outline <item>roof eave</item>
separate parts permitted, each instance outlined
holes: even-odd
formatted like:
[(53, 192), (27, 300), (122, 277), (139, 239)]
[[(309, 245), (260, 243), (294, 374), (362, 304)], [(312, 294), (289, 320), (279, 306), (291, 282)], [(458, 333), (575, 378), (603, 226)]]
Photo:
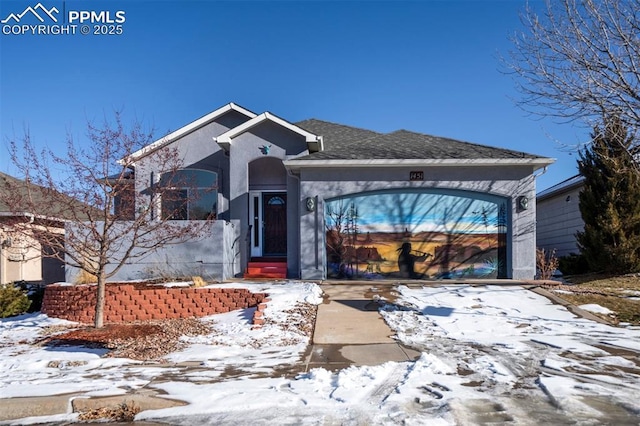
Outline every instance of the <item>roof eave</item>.
[(0, 217), (24, 217), (43, 220), (62, 223), (71, 222), (71, 220), (58, 217), (48, 216), (47, 215), (35, 214), (23, 211), (19, 212), (12, 212), (2, 211), (0, 213)]
[(541, 157), (539, 158), (511, 159), (356, 159), (308, 160), (294, 159), (285, 161), (284, 165), (289, 169), (295, 170), (305, 168), (328, 168), (351, 167), (435, 167), (462, 166), (485, 167), (497, 166), (532, 166), (534, 171), (546, 167), (555, 162), (555, 159)]
[[(554, 187), (548, 188), (542, 191), (538, 194), (536, 196), (537, 201), (543, 201), (549, 198), (551, 198), (560, 194), (564, 194), (568, 192), (584, 186), (584, 178), (582, 177), (581, 179), (577, 179), (573, 182), (567, 185), (562, 186), (554, 185)], [(579, 176), (575, 176), (571, 180), (576, 178)]]

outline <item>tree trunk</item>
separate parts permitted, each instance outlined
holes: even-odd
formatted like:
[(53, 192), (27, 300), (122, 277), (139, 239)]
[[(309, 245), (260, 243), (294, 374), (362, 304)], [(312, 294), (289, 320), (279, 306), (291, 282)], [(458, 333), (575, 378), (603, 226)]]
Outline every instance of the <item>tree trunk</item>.
[(95, 315), (94, 324), (95, 328), (102, 328), (104, 324), (104, 316), (105, 298), (106, 280), (104, 271), (101, 271), (97, 276), (97, 291), (96, 296)]

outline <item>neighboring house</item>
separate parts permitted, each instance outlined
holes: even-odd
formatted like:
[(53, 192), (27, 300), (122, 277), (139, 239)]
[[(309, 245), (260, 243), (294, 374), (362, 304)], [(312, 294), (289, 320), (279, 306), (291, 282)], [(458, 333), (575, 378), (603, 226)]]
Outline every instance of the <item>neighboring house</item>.
[[(41, 246), (29, 233), (37, 227), (43, 228), (52, 233), (63, 235), (64, 227), (62, 220), (50, 220), (47, 214), (48, 207), (43, 202), (41, 211), (37, 212), (29, 211), (19, 206), (9, 206), (6, 201), (7, 197), (0, 197), (0, 284), (4, 284), (23, 281), (40, 284), (47, 284), (65, 280), (65, 273), (64, 264), (57, 260), (44, 256), (50, 248)], [(31, 192), (36, 198), (42, 189), (0, 172), (0, 191), (27, 191), (28, 186), (31, 185)], [(18, 227), (28, 230), (25, 232), (17, 232)]]
[(548, 253), (555, 249), (557, 257), (567, 256), (573, 253), (578, 254), (579, 250), (577, 245), (576, 232), (584, 230), (584, 224), (579, 207), (579, 195), (583, 187), (584, 178), (580, 175), (576, 175), (541, 192), (537, 196), (537, 234), (536, 243), (538, 248), (544, 248)]
[[(476, 277), (529, 279), (535, 276), (535, 202), (535, 171), (554, 162), (550, 158), (402, 130), (385, 134), (315, 119), (292, 123), (268, 112), (256, 114), (231, 102), (134, 153), (133, 178), (136, 193), (153, 193), (149, 187), (163, 184), (162, 171), (155, 166), (153, 153), (171, 146), (178, 149), (183, 159), (185, 176), (197, 179), (208, 192), (177, 215), (169, 201), (155, 200), (158, 215), (174, 210), (175, 220), (194, 220), (214, 216), (216, 220), (210, 234), (201, 240), (167, 247), (144, 260), (124, 267), (114, 279), (147, 278), (160, 271), (223, 280), (239, 277), (284, 277), (316, 280), (330, 278), (435, 278)], [(176, 188), (174, 195), (186, 194), (186, 189)]]

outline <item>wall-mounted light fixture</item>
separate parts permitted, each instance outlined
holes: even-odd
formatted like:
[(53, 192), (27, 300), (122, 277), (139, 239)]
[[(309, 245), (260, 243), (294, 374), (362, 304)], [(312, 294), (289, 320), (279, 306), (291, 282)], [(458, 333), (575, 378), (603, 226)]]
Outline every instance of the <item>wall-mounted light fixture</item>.
[(8, 239), (3, 240), (0, 244), (2, 248), (8, 248), (12, 246), (12, 242), (11, 238), (6, 238)]
[(314, 212), (316, 209), (316, 201), (315, 197), (307, 197), (306, 200), (306, 208), (308, 212)]
[(528, 209), (529, 207), (529, 199), (525, 196), (519, 196), (517, 199), (517, 205), (518, 211), (523, 211)]

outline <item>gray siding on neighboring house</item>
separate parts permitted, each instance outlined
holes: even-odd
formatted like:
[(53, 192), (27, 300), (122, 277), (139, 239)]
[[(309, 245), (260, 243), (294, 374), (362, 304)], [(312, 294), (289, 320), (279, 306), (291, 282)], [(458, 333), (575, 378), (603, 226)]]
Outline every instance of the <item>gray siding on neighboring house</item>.
[[(529, 209), (522, 211), (516, 210), (516, 198), (523, 195), (533, 200), (535, 193), (535, 180), (532, 174), (532, 167), (496, 167), (431, 167), (423, 168), (424, 182), (409, 181), (409, 172), (418, 170), (414, 167), (410, 168), (395, 167), (381, 168), (334, 168), (330, 169), (306, 168), (301, 170), (301, 185), (300, 202), (302, 206), (307, 197), (319, 197), (317, 211), (324, 212), (324, 201), (332, 198), (364, 192), (397, 189), (435, 188), (485, 193), (502, 197), (511, 205), (510, 215), (511, 219), (507, 237), (508, 241), (507, 269), (509, 278), (520, 279), (531, 279), (535, 274), (535, 204), (531, 203)], [(325, 255), (325, 228), (323, 215), (301, 209), (300, 233), (301, 247), (301, 279), (324, 279)]]
[(572, 177), (573, 181), (566, 181), (540, 193), (537, 199), (537, 233), (536, 244), (538, 248), (544, 248), (548, 253), (556, 249), (556, 256), (561, 257), (566, 256), (572, 253), (579, 254), (576, 238), (576, 232), (584, 230), (584, 223), (579, 208), (579, 194), (582, 188), (581, 180)]

